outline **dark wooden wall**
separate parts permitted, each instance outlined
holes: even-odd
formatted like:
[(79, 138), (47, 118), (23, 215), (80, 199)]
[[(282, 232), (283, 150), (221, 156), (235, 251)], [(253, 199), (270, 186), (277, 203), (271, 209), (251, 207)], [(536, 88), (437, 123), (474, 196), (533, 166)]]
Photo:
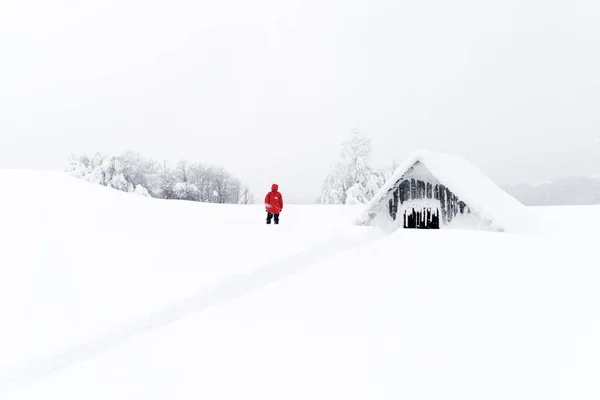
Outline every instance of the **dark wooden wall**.
[(406, 201), (422, 199), (434, 199), (440, 201), (441, 223), (446, 224), (450, 222), (456, 215), (470, 212), (464, 202), (460, 201), (456, 195), (443, 185), (412, 179), (406, 179), (397, 182), (390, 191), (388, 205), (389, 214), (395, 220), (397, 216), (399, 205), (402, 205)]

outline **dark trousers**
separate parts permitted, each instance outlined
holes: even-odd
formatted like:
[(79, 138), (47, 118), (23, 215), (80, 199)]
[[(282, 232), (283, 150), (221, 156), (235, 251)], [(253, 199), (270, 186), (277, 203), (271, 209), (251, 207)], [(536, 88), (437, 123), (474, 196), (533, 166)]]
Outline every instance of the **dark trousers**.
[(279, 224), (279, 213), (275, 214), (271, 213), (268, 213), (266, 222), (267, 224), (271, 224), (271, 220), (273, 219), (274, 216), (274, 222), (275, 224)]

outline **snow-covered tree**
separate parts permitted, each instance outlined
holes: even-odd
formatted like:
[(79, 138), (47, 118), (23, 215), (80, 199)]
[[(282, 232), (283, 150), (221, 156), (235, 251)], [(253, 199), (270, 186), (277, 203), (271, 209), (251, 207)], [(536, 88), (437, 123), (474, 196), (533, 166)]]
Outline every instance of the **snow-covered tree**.
[(368, 165), (371, 149), (371, 139), (366, 137), (356, 130), (354, 130), (351, 135), (350, 139), (343, 143), (340, 154), (340, 158), (334, 165), (331, 172), (324, 182), (322, 192), (319, 203), (326, 204), (364, 204), (368, 202), (383, 185), (385, 181), (382, 173), (374, 170)]
[(324, 204), (343, 204), (346, 198), (341, 195), (347, 191), (344, 187), (344, 168), (342, 162), (337, 162), (334, 166), (331, 173), (329, 174), (324, 183), (321, 197), (319, 203)]
[[(213, 171), (212, 180), (212, 186), (214, 197), (214, 202), (219, 203), (225, 203), (232, 199), (235, 196), (232, 196), (232, 187), (233, 183), (231, 179), (228, 175), (223, 168), (219, 168)], [(230, 201), (236, 203), (238, 201)]]
[(200, 192), (198, 188), (194, 185), (188, 182), (178, 182), (174, 185), (173, 192), (173, 198), (181, 200), (198, 201)]
[(111, 178), (107, 185), (108, 186), (121, 191), (126, 192), (132, 192), (134, 191), (134, 187), (131, 183), (127, 181), (122, 173), (117, 173), (111, 176)]
[(346, 195), (346, 204), (354, 205), (355, 204), (367, 204), (368, 200), (363, 192), (362, 188), (360, 184), (357, 184), (352, 186), (347, 190)]
[(85, 155), (73, 154), (69, 158), (66, 170), (69, 174), (77, 178), (81, 179), (85, 179), (90, 174), (92, 169), (91, 164), (91, 159)]
[(142, 158), (140, 154), (132, 151), (126, 151), (120, 156), (118, 158), (121, 167), (120, 171), (123, 175), (126, 181), (134, 187), (141, 185), (150, 193), (156, 196), (160, 196), (160, 164), (154, 160)]
[(160, 198), (167, 199), (175, 199), (174, 192), (175, 184), (177, 183), (177, 179), (175, 175), (168, 165), (166, 161), (164, 161), (160, 169)]
[(151, 197), (150, 193), (149, 192), (146, 188), (141, 185), (137, 185), (135, 188), (134, 193), (139, 196), (144, 197)]
[(66, 170), (72, 175), (80, 179), (126, 192), (131, 192), (139, 195), (170, 199), (223, 203), (246, 204), (254, 202), (254, 198), (247, 187), (243, 186), (240, 180), (234, 177), (222, 167), (208, 166), (202, 163), (191, 164), (185, 161), (180, 161), (175, 168), (171, 168), (166, 162), (160, 163), (154, 160), (141, 157), (139, 153), (127, 151), (119, 156), (107, 156), (97, 152), (93, 157), (74, 154), (69, 158)]

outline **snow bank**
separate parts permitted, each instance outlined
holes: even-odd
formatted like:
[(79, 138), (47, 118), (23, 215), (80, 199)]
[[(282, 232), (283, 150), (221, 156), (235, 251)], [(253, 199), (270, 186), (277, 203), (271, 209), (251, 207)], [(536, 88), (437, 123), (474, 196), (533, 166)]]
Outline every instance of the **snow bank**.
[(386, 206), (381, 203), (387, 196), (389, 192), (414, 164), (419, 162), (425, 166), (431, 174), (470, 207), (471, 212), (495, 230), (511, 232), (528, 232), (540, 230), (540, 222), (530, 210), (503, 190), (468, 161), (461, 157), (425, 151), (418, 151), (409, 156), (395, 172), (378, 193), (367, 205), (356, 221), (357, 224), (366, 224), (379, 211)]

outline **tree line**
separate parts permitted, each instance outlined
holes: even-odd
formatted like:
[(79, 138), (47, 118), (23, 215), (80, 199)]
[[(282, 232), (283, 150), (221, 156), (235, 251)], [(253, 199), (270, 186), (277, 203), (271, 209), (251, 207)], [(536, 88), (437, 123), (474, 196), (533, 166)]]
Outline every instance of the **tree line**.
[(178, 162), (175, 167), (171, 167), (168, 163), (142, 157), (139, 153), (129, 150), (118, 156), (110, 156), (100, 153), (89, 156), (82, 154), (72, 154), (68, 161), (67, 172), (80, 179), (116, 189), (121, 191), (134, 193), (144, 196), (165, 199), (175, 199), (211, 203), (252, 204), (256, 200), (248, 187), (222, 167), (209, 165), (202, 163), (190, 163), (183, 160)]
[[(257, 200), (247, 186), (223, 168), (202, 163), (192, 163), (182, 160), (173, 167), (166, 163), (142, 157), (139, 153), (129, 150), (118, 156), (110, 156), (100, 153), (90, 156), (82, 154), (72, 154), (69, 160), (67, 170), (71, 175), (84, 180), (123, 191), (145, 196), (164, 199), (175, 199), (210, 203), (253, 204)], [(371, 139), (356, 130), (351, 133), (350, 138), (342, 143), (339, 157), (333, 164), (323, 183), (321, 193), (316, 202), (320, 204), (366, 204), (374, 197), (394, 171), (394, 166), (387, 169), (377, 169), (370, 166)]]

